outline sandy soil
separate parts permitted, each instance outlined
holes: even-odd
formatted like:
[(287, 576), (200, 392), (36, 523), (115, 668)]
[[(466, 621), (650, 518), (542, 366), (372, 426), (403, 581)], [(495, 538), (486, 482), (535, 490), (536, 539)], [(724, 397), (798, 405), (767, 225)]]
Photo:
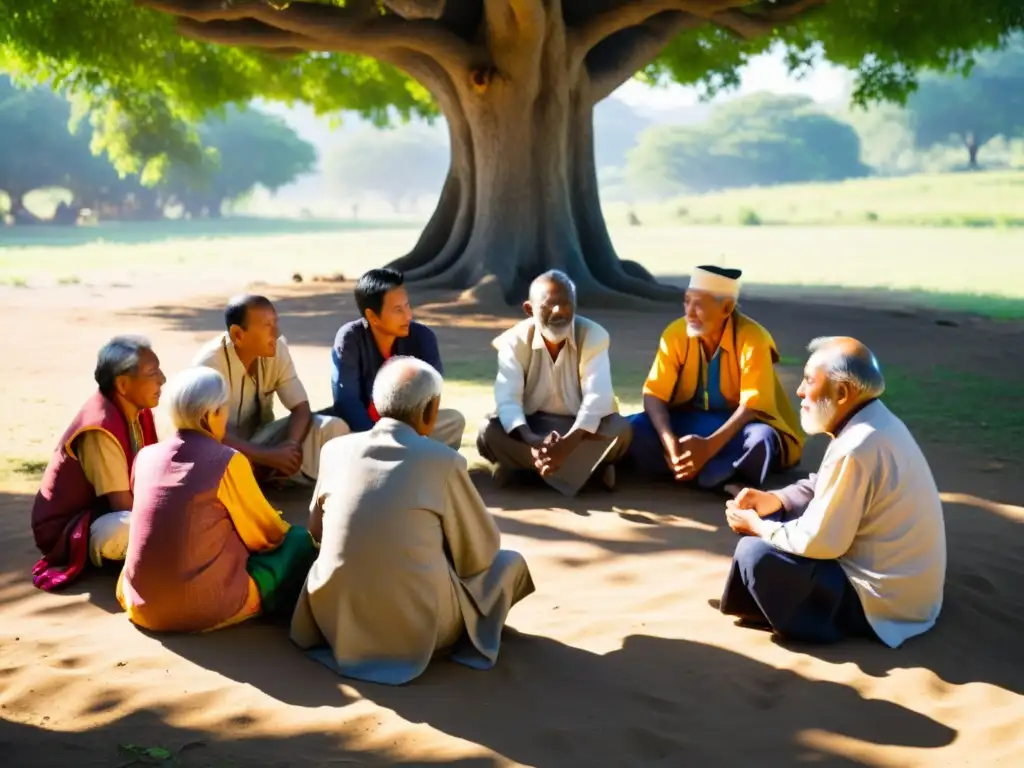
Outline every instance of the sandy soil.
[[(62, 595), (41, 594), (27, 576), (36, 556), (27, 523), (33, 485), (14, 482), (0, 492), (0, 753), (4, 766), (107, 766), (157, 763), (192, 766), (473, 765), (603, 766), (608, 765), (1012, 765), (1024, 763), (1024, 666), (1021, 662), (1024, 604), (1017, 582), (1024, 560), (1024, 478), (1019, 456), (997, 463), (960, 445), (925, 445), (946, 502), (950, 554), (946, 609), (936, 630), (896, 651), (858, 642), (826, 650), (780, 645), (765, 633), (737, 627), (707, 604), (719, 594), (735, 539), (724, 523), (721, 501), (667, 487), (623, 486), (613, 494), (593, 492), (569, 502), (539, 487), (497, 491), (482, 476), (479, 486), (505, 533), (505, 545), (525, 552), (539, 588), (514, 610), (498, 667), (484, 674), (441, 661), (411, 686), (395, 689), (342, 680), (292, 649), (282, 628), (254, 623), (208, 636), (156, 637), (135, 630), (115, 608), (112, 577), (95, 575)], [(168, 373), (184, 365), (200, 343), (219, 330), (222, 297), (241, 288), (230, 277), (99, 290), (80, 286), (4, 292), (0, 300), (5, 371), (2, 455), (43, 456), (88, 392), (96, 347), (114, 332), (136, 331), (150, 335)], [(1019, 388), (1024, 363), (998, 351), (1022, 348), (1023, 327), (968, 319), (950, 328), (924, 312), (868, 311), (852, 306), (751, 301), (746, 309), (771, 327), (785, 354), (797, 357), (811, 336), (841, 332), (863, 337), (883, 361), (898, 359), (907, 370), (924, 369), (937, 354), (961, 371), (985, 364)], [(339, 323), (353, 312), (348, 286), (305, 285), (264, 289), (276, 300), (301, 373), (316, 407), (329, 392), (327, 348)], [(487, 365), (488, 340), (511, 319), (438, 296), (422, 296), (420, 316), (438, 328), (447, 365)], [(614, 356), (627, 365), (645, 366), (669, 314), (594, 313), (613, 330)], [(448, 396), (474, 420), (488, 407), (487, 398), (456, 387)], [(306, 497), (293, 493), (273, 497), (292, 521), (303, 522)], [(814, 441), (803, 467), (813, 469), (825, 445)]]

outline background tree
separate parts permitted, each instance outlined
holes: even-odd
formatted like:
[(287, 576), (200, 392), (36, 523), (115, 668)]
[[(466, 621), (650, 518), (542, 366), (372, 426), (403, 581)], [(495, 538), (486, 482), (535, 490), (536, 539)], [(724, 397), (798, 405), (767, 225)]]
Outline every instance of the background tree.
[(869, 169), (860, 162), (860, 141), (853, 127), (821, 112), (808, 97), (758, 94), (716, 108), (706, 123), (694, 126), (657, 126), (641, 135), (639, 144), (630, 154), (628, 174), (638, 187), (653, 189), (664, 194), (709, 191), (732, 187), (765, 186), (788, 183), (839, 180), (867, 175)]
[[(244, 103), (254, 98), (309, 101), (323, 112), (352, 109), (387, 120), (389, 103), (400, 113), (443, 113), (451, 136), (451, 164), (435, 213), (413, 250), (395, 263), (423, 285), (465, 288), (493, 274), (509, 302), (523, 297), (529, 280), (543, 267), (562, 267), (576, 279), (582, 301), (645, 308), (651, 298), (678, 298), (678, 291), (645, 280), (616, 257), (600, 209), (593, 152), (593, 106), (640, 70), (645, 80), (696, 83), (708, 93), (737, 84), (742, 65), (777, 42), (786, 46), (791, 69), (798, 70), (818, 55), (858, 71), (857, 101), (904, 97), (921, 67), (963, 68), (973, 48), (999, 45), (1007, 35), (1024, 27), (1024, 5), (1017, 0), (992, 0), (936, 5), (928, 0), (778, 0), (358, 0), (279, 3), (268, 0), (137, 0), (138, 4), (176, 18), (186, 39), (176, 40), (169, 25), (121, 0), (45, 3), (34, 0), (5, 0), (0, 20), (6, 65), (28, 75), (56, 77), (63, 85), (95, 95), (115, 94), (133, 120), (145, 118), (144, 99), (157, 99), (182, 116), (227, 102)], [(218, 51), (193, 41), (225, 45)]]
[(199, 139), (207, 149), (205, 159), (198, 164), (176, 164), (168, 171), (166, 181), (158, 186), (159, 190), (169, 195), (192, 217), (221, 217), (223, 203), (237, 200), (252, 192), (258, 185), (273, 192), (316, 168), (317, 154), (313, 145), (303, 139), (280, 118), (253, 108), (242, 110), (231, 108), (223, 118), (214, 117), (204, 122), (198, 129)]
[(1024, 135), (1024, 40), (1018, 38), (1004, 51), (982, 55), (967, 79), (929, 75), (923, 78), (919, 89), (908, 101), (910, 123), (918, 146), (925, 148), (955, 140), (962, 142), (967, 151), (969, 168), (978, 168), (978, 151), (991, 139), (1000, 135), (1010, 139)]
[(0, 78), (0, 187), (9, 197), (9, 212), (16, 223), (32, 223), (38, 220), (25, 206), (24, 198), (31, 191), (42, 188), (60, 186), (65, 179), (64, 169), (80, 146), (69, 134), (68, 127), (70, 108), (66, 101), (53, 93), (40, 89), (19, 89), (14, 87), (7, 78)]
[(449, 149), (438, 136), (420, 126), (403, 126), (402, 128), (383, 132), (365, 129), (345, 139), (325, 158), (324, 169), (330, 189), (344, 198), (358, 202), (365, 194), (375, 195), (386, 201), (396, 213), (401, 212), (404, 204), (413, 202), (424, 195), (435, 194), (444, 181), (449, 163)]

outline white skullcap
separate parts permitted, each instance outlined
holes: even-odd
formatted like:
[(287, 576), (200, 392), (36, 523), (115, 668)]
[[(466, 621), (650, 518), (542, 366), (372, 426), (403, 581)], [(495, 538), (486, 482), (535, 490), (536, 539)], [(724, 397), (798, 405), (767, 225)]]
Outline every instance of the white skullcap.
[(738, 274), (736, 278), (715, 272), (703, 267), (695, 267), (691, 272), (688, 289), (702, 291), (727, 298), (738, 299), (740, 286), (738, 278), (739, 270), (729, 270)]

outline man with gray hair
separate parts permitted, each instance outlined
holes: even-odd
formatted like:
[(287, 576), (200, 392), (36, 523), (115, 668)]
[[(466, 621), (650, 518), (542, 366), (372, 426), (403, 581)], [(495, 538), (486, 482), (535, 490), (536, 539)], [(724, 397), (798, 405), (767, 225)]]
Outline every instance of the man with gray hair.
[(36, 545), (44, 555), (33, 570), (35, 586), (52, 591), (72, 582), (83, 570), (88, 560), (98, 567), (106, 560), (123, 560), (127, 546), (129, 517), (133, 502), (130, 480), (131, 465), (140, 449), (157, 441), (151, 409), (156, 408), (165, 379), (158, 359), (146, 338), (125, 335), (112, 338), (99, 350), (94, 376), (98, 389), (80, 409), (54, 449), (32, 508), (32, 527)]
[(629, 418), (634, 432), (629, 461), (638, 473), (667, 478), (709, 490), (722, 489), (731, 481), (760, 486), (771, 472), (794, 466), (801, 458), (803, 439), (795, 413), (773, 367), (781, 358), (770, 332), (738, 309), (741, 270), (707, 265), (693, 268), (684, 301), (684, 316), (666, 326), (643, 388), (643, 411)]
[(783, 638), (828, 644), (852, 636), (876, 638), (891, 648), (933, 627), (942, 607), (947, 556), (943, 512), (938, 490), (926, 459), (907, 427), (879, 400), (886, 386), (876, 358), (865, 345), (847, 336), (814, 340), (799, 390), (802, 428), (809, 434), (828, 434), (832, 440), (816, 475), (771, 493), (746, 488), (727, 504), (726, 515), (733, 530), (748, 537), (739, 541), (720, 607), (722, 612), (772, 629)]
[(451, 448), (429, 437), (437, 421), (442, 388), (441, 376), (430, 364), (413, 357), (393, 357), (378, 371), (371, 395), (380, 418), (370, 430), (340, 437), (323, 446), (320, 473), (311, 503), (309, 530), (320, 549), (294, 613), (290, 638), (317, 660), (342, 675), (376, 683), (400, 685), (419, 677), (435, 654), (443, 651), (456, 661), (477, 669), (491, 668), (497, 660), (501, 634), (510, 607), (535, 590), (527, 565), (520, 553), (500, 549), (500, 532), (469, 477), (467, 460)]
[(492, 342), (497, 351), (497, 375), (494, 388), (497, 413), (480, 426), (477, 443), (479, 454), (495, 464), (494, 477), (499, 486), (504, 485), (514, 471), (536, 472), (550, 485), (568, 497), (576, 494), (599, 468), (601, 484), (610, 491), (615, 485), (615, 464), (627, 453), (632, 435), (628, 421), (618, 413), (618, 403), (613, 390), (609, 353), (610, 336), (598, 323), (576, 314), (576, 289), (569, 276), (555, 269), (538, 276), (530, 286), (529, 299), (522, 305), (527, 317)]

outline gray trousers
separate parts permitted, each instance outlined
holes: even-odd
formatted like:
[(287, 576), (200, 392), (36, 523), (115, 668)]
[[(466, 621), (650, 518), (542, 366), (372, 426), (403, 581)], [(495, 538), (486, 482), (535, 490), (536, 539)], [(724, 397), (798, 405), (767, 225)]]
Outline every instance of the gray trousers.
[[(590, 439), (584, 439), (566, 459), (558, 471), (544, 478), (547, 483), (567, 497), (576, 495), (598, 468), (604, 464), (614, 464), (625, 456), (631, 441), (632, 430), (629, 421), (619, 414), (611, 414), (602, 420), (598, 430)], [(497, 417), (491, 417), (480, 425), (477, 440), (478, 451), (482, 457), (505, 469), (536, 471), (530, 446), (516, 437), (507, 433)], [(528, 427), (536, 434), (545, 435), (553, 431), (565, 436), (575, 422), (575, 417), (538, 413), (527, 416)]]

